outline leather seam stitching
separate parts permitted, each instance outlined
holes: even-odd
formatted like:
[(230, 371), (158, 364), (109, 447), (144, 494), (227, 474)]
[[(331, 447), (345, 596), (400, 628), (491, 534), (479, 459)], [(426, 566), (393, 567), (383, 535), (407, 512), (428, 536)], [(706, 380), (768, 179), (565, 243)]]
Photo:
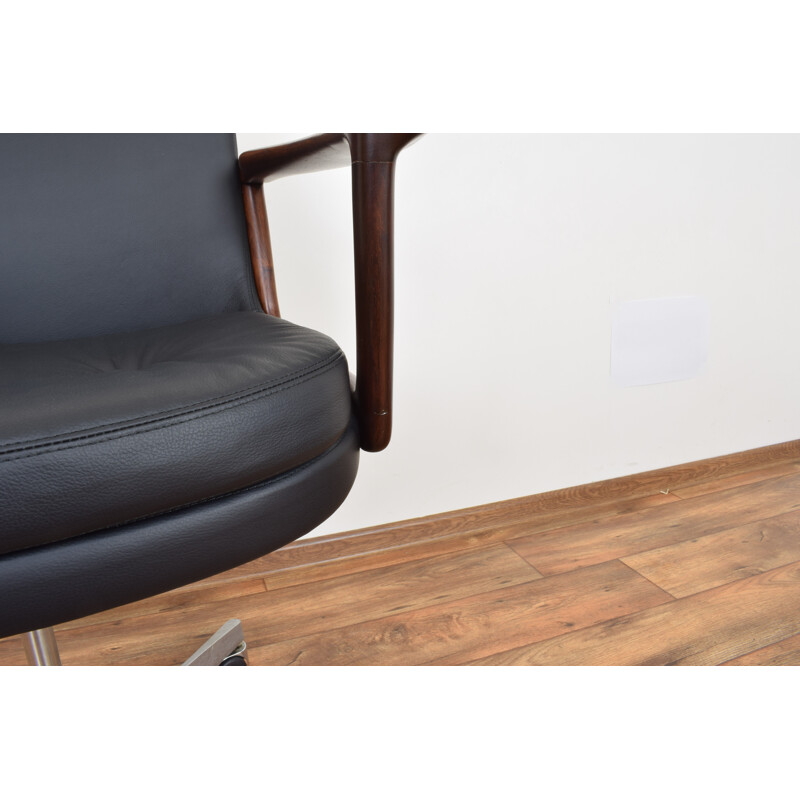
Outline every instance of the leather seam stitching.
[(310, 460), (298, 465), (283, 473), (262, 480), (254, 484), (220, 494), (209, 496), (183, 504), (171, 507), (165, 510), (125, 520), (110, 527), (95, 530), (89, 533), (96, 533), (155, 518), (191, 508), (200, 505), (221, 500), (234, 495), (239, 495), (262, 488), (269, 484), (276, 484), (288, 479), (310, 467), (340, 445), (346, 435), (346, 431), (330, 447)]
[(128, 525), (154, 519), (201, 505), (221, 500), (234, 495), (240, 495), (282, 482), (307, 469), (326, 456), (343, 442), (347, 434), (346, 430), (338, 440), (327, 449), (310, 460), (294, 467), (288, 471), (262, 480), (257, 483), (217, 495), (213, 495), (168, 508), (164, 510), (128, 519), (110, 526), (99, 528), (74, 536), (51, 540), (0, 556), (10, 555), (42, 547), (66, 543), (85, 537), (113, 531)]
[[(231, 398), (243, 398), (249, 393), (262, 391), (264, 389), (281, 385), (300, 375), (306, 374), (344, 355), (338, 351), (311, 365), (288, 373), (278, 381), (269, 381), (251, 385), (239, 390), (213, 398), (213, 402), (203, 401), (176, 406), (164, 412), (157, 412), (144, 416), (132, 417), (102, 426), (97, 426), (64, 432), (55, 435), (25, 440), (7, 441), (5, 446), (0, 449), (0, 456), (54, 443), (71, 441), (88, 436), (101, 435), (113, 425), (113, 430), (123, 430), (131, 426), (148, 424), (159, 419), (165, 419), (194, 411), (200, 411), (227, 402)], [(27, 443), (19, 447), (13, 447), (23, 441)], [(94, 429), (98, 433), (91, 433)], [(82, 434), (74, 437), (73, 434)]]
[(141, 431), (135, 429), (146, 428), (146, 432), (161, 430), (215, 414), (259, 399), (282, 391), (305, 382), (332, 369), (345, 357), (340, 352), (331, 363), (322, 363), (304, 373), (258, 390), (236, 400), (212, 404), (192, 411), (175, 414), (165, 418), (171, 422), (153, 425), (152, 421), (148, 422), (140, 422), (112, 430), (109, 435), (103, 436), (105, 432), (89, 434), (55, 443), (66, 446), (49, 447), (46, 443), (8, 450), (5, 454), (34, 450), (39, 452), (31, 452), (12, 458), (1, 458), (0, 463), (9, 463), (43, 454), (48, 454), (84, 446), (88, 439), (90, 444), (106, 442), (135, 435)]

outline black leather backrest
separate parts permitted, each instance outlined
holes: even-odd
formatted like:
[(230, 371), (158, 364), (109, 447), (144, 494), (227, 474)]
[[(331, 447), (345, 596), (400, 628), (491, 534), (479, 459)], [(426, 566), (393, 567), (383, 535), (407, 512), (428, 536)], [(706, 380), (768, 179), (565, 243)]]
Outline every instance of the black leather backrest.
[(237, 174), (235, 136), (226, 134), (0, 134), (0, 343), (72, 338), (155, 327), (223, 312), (258, 308), (247, 241), (242, 199)]

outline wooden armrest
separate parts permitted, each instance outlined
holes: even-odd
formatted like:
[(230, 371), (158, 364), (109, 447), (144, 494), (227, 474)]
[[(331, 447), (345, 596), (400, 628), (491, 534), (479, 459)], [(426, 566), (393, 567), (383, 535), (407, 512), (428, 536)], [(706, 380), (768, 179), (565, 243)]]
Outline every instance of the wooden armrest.
[(351, 165), (352, 169), (357, 351), (355, 402), (358, 416), (362, 449), (374, 452), (386, 448), (391, 436), (392, 414), (393, 310), (393, 207), (394, 165), (399, 152), (421, 134), (385, 133), (320, 134), (286, 145), (245, 152), (238, 158), (242, 184), (251, 185), (289, 175), (305, 173)]
[(243, 152), (239, 158), (239, 168), (242, 184), (258, 184), (286, 176), (320, 171), (347, 166), (353, 163), (369, 163), (390, 162), (395, 159), (400, 150), (421, 134), (402, 134), (326, 133), (283, 145)]
[(320, 135), (283, 145), (244, 152), (239, 156), (239, 168), (242, 184), (258, 184), (285, 176), (318, 171), (346, 166), (351, 163), (350, 150), (345, 134), (332, 133)]

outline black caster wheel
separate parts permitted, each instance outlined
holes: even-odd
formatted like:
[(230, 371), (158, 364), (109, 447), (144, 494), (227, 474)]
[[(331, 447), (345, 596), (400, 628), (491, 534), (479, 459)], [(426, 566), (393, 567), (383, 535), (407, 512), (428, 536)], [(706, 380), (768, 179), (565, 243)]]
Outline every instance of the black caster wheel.
[(239, 655), (232, 655), (224, 659), (220, 664), (220, 666), (247, 666), (247, 663), (243, 657)]
[(247, 666), (247, 663), (244, 657), (244, 653), (246, 649), (246, 644), (243, 640), (231, 653), (220, 662), (219, 666)]

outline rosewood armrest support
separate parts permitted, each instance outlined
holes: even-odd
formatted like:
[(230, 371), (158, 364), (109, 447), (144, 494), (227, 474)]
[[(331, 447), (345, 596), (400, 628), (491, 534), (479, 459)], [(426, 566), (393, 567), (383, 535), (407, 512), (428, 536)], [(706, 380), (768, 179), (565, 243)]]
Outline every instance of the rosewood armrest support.
[(289, 144), (243, 153), (239, 160), (241, 179), (246, 187), (281, 177), (350, 165), (352, 170), (357, 350), (356, 381), (354, 396), (359, 422), (362, 449), (373, 452), (383, 450), (390, 440), (392, 419), (393, 303), (393, 195), (395, 161), (400, 151), (420, 134), (399, 134), (352, 133), (348, 134), (323, 134)]

